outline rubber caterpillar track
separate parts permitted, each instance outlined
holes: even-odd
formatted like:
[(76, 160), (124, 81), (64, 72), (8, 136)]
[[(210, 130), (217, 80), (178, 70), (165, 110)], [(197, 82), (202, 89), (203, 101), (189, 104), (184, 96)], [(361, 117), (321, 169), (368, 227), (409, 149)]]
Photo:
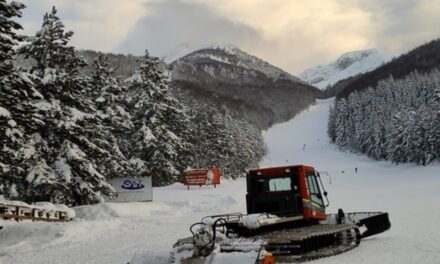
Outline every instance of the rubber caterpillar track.
[(343, 253), (356, 247), (360, 244), (361, 235), (356, 225), (345, 224), (343, 225), (319, 225), (297, 229), (283, 230), (271, 232), (267, 234), (271, 239), (265, 249), (273, 254), (279, 262), (303, 262), (335, 255)]

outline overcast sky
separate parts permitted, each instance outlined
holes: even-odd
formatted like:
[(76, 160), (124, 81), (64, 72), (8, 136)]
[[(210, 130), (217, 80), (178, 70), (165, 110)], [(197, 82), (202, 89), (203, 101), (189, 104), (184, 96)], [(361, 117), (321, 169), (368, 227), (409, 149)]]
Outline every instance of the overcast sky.
[(24, 28), (24, 34), (33, 34), (41, 26), (42, 16), (55, 4), (59, 15), (68, 30), (73, 30), (75, 34), (71, 44), (80, 49), (93, 49), (98, 51), (140, 54), (147, 48), (153, 55), (161, 57), (181, 51), (187, 51), (209, 45), (222, 44), (232, 44), (277, 66), (291, 73), (296, 74), (309, 67), (331, 62), (343, 53), (359, 49), (376, 48), (391, 55), (397, 55), (425, 42), (440, 37), (440, 1), (435, 0), (266, 0), (18, 0), (27, 6), (20, 21)]

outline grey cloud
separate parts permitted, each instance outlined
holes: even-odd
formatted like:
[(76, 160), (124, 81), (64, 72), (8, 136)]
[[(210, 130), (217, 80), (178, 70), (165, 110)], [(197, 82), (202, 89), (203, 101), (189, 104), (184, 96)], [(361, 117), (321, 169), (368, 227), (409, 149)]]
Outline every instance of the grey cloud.
[(142, 54), (146, 48), (150, 53), (156, 56), (162, 56), (174, 51), (178, 46), (200, 47), (213, 44), (222, 44), (229, 43), (241, 47), (247, 47), (259, 42), (263, 41), (259, 31), (251, 27), (246, 25), (221, 16), (217, 14), (206, 6), (199, 3), (192, 3), (188, 2), (167, 0), (162, 2), (154, 2), (146, 4), (146, 15), (139, 20), (123, 42), (119, 45), (119, 51), (126, 53)]
[(396, 16), (409, 10), (415, 7), (419, 3), (422, 1), (418, 0), (404, 0), (406, 1), (398, 0), (356, 0), (356, 4), (358, 7), (367, 11), (372, 11), (372, 12), (385, 14), (388, 16)]
[[(438, 26), (440, 22), (440, 17), (437, 15), (440, 10), (440, 5), (434, 1), (426, 0), (409, 0), (405, 1), (397, 0), (359, 0), (357, 5), (371, 14), (371, 22), (375, 31), (372, 36), (371, 43), (380, 49), (387, 51), (396, 55), (400, 53), (405, 52), (415, 47), (440, 36), (440, 31)], [(419, 8), (425, 5), (429, 5), (431, 9), (423, 11)]]

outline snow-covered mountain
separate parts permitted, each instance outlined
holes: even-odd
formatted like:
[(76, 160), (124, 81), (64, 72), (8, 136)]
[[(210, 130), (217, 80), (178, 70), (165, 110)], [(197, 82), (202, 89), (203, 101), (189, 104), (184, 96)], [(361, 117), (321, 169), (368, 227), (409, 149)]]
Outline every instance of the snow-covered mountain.
[(199, 61), (202, 60), (209, 60), (240, 67), (250, 70), (258, 71), (264, 74), (268, 77), (272, 79), (289, 79), (296, 82), (300, 82), (300, 79), (265, 61), (257, 57), (247, 53), (235, 46), (230, 44), (226, 44), (224, 45), (217, 45), (211, 46), (197, 50), (185, 56), (181, 56), (183, 60)]
[(261, 127), (266, 128), (276, 122), (286, 121), (313, 102), (320, 93), (318, 89), (308, 85), (298, 78), (263, 60), (247, 53), (232, 45), (224, 45), (205, 48), (193, 52), (173, 62), (170, 66), (171, 79), (175, 85), (195, 99), (209, 102), (215, 104), (218, 108), (226, 111), (232, 115), (249, 121)]
[(345, 53), (339, 57), (336, 61), (326, 65), (321, 65), (306, 70), (299, 75), (301, 79), (321, 89), (325, 89), (327, 86), (332, 85), (339, 81), (355, 75), (371, 71), (383, 64), (391, 59), (391, 57), (375, 49), (369, 49), (367, 50), (362, 50)]

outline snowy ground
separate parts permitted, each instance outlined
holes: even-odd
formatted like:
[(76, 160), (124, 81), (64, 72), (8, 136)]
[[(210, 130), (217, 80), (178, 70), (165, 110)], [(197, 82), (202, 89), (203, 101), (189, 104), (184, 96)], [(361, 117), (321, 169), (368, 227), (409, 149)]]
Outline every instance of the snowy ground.
[[(312, 165), (319, 170), (329, 172), (331, 179), (324, 177), (331, 204), (329, 211), (335, 211), (341, 207), (346, 211), (389, 211), (393, 228), (389, 231), (373, 238), (363, 240), (358, 248), (341, 255), (316, 261), (310, 263), (440, 263), (440, 193), (440, 165), (421, 167), (410, 165), (395, 165), (385, 162), (376, 162), (365, 157), (338, 151), (336, 147), (329, 144), (325, 133), (328, 107), (332, 100), (325, 100), (320, 102), (291, 121), (275, 126), (264, 134), (269, 151), (261, 165), (297, 164), (303, 163)], [(171, 246), (177, 238), (189, 236), (189, 225), (206, 215), (235, 212), (245, 212), (245, 180), (224, 182), (215, 189), (211, 187), (193, 188), (188, 190), (179, 184), (154, 189), (154, 202), (122, 204), (109, 203), (93, 206), (76, 208), (77, 218), (74, 222), (57, 224), (41, 223), (23, 223), (4, 222), (5, 228), (0, 231), (0, 263), (119, 263), (166, 263)], [(221, 254), (214, 263), (252, 263), (255, 254), (240, 255), (234, 254)]]

